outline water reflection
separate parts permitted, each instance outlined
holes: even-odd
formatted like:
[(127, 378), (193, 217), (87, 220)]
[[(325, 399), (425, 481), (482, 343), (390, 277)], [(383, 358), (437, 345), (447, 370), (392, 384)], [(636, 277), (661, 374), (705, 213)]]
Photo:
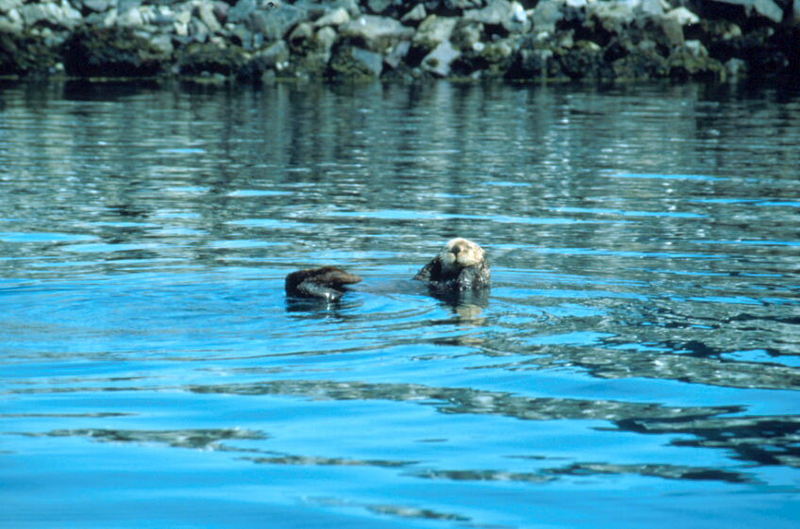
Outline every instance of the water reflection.
[[(130, 490), (105, 485), (114, 481), (104, 469), (125, 468), (139, 481), (149, 471), (175, 473), (171, 482), (153, 483), (159, 497), (211, 482), (217, 494), (240, 498), (243, 472), (251, 489), (288, 509), (311, 527), (321, 509), (384, 527), (387, 519), (427, 524), (530, 527), (531, 497), (547, 496), (535, 508), (555, 517), (552, 526), (575, 527), (575, 520), (558, 519), (555, 506), (595, 520), (612, 489), (625, 496), (626, 511), (659, 528), (697, 507), (725, 525), (773, 523), (790, 510), (798, 461), (798, 417), (792, 405), (800, 380), (800, 267), (798, 261), (798, 93), (732, 85), (726, 87), (652, 85), (597, 88), (432, 84), (414, 85), (279, 85), (261, 90), (163, 85), (3, 85), (0, 123), (0, 376), (9, 407), (0, 417), (11, 463), (2, 475), (9, 491), (70, 481), (93, 513), (98, 504), (116, 505)], [(492, 291), (477, 297), (438, 300), (411, 277), (438, 249), (441, 241), (458, 235), (482, 241), (493, 263)], [(286, 302), (282, 279), (293, 269), (336, 264), (365, 277), (338, 305)], [(153, 464), (139, 474), (128, 465), (147, 445)], [(191, 515), (163, 525), (193, 525)], [(597, 526), (620, 526), (615, 513)], [(651, 514), (670, 509), (667, 523)], [(73, 461), (99, 461), (90, 470)]]

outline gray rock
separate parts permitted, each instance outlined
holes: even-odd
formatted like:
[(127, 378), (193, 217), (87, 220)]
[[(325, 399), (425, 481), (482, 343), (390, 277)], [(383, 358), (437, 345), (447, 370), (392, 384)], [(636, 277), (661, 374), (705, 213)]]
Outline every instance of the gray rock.
[(501, 25), (508, 31), (523, 31), (529, 27), (529, 23), (526, 12), (519, 3), (505, 0), (494, 0), (485, 7), (480, 9), (471, 9), (464, 12), (464, 18), (468, 20), (473, 20), (484, 24), (495, 25)]
[(401, 19), (402, 22), (417, 22), (422, 20), (426, 18), (427, 14), (424, 4), (420, 3), (406, 13)]
[(514, 51), (514, 49), (507, 39), (504, 39), (499, 41), (490, 43), (484, 47), (480, 54), (488, 63), (498, 63), (502, 62), (510, 57)]
[(476, 50), (476, 45), (480, 44), (483, 31), (483, 24), (473, 21), (461, 21), (456, 27), (450, 40), (457, 47), (462, 50)]
[(209, 32), (208, 28), (201, 20), (197, 18), (193, 18), (189, 24), (189, 34), (192, 38), (192, 40), (198, 42), (203, 43), (207, 41), (209, 37)]
[(278, 67), (278, 69), (282, 69), (283, 65), (289, 60), (290, 55), (288, 46), (284, 40), (280, 40), (254, 55), (261, 62), (268, 68)]
[(653, 16), (652, 19), (656, 24), (660, 24), (664, 34), (672, 46), (681, 45), (684, 43), (684, 38), (683, 27), (687, 25), (695, 24), (699, 22), (699, 17), (684, 7), (680, 7), (658, 16)]
[(430, 15), (420, 24), (413, 38), (413, 43), (424, 48), (433, 49), (441, 43), (449, 40), (459, 19), (455, 17), (440, 17), (436, 15)]
[(338, 48), (338, 52), (329, 65), (336, 74), (346, 77), (377, 77), (381, 75), (383, 64), (383, 59), (382, 55), (360, 47), (345, 46)]
[(255, 41), (253, 32), (252, 32), (242, 25), (235, 25), (228, 33), (230, 38), (234, 38), (238, 40), (243, 48), (247, 50), (251, 50), (256, 47), (257, 47)]
[(360, 16), (361, 12), (358, 0), (338, 0), (331, 3), (330, 6), (332, 8), (341, 7), (347, 10), (351, 18)]
[(396, 69), (401, 64), (402, 64), (410, 49), (411, 43), (406, 40), (397, 43), (389, 52), (384, 59), (384, 62), (392, 68)]
[(352, 19), (351, 18), (346, 8), (340, 7), (326, 13), (314, 22), (314, 26), (318, 27), (325, 26), (339, 26), (348, 22)]
[(288, 37), (288, 40), (293, 46), (311, 38), (313, 34), (313, 28), (311, 24), (307, 22), (301, 22), (292, 30)]
[(4, 32), (12, 34), (18, 34), (22, 32), (24, 28), (23, 19), (16, 9), (12, 9), (4, 16), (0, 16), (0, 32)]
[(667, 17), (662, 17), (656, 21), (660, 22), (663, 33), (672, 46), (680, 45), (684, 43), (684, 38), (683, 29), (680, 23), (676, 19)]
[(592, 2), (587, 4), (586, 11), (587, 19), (594, 16), (601, 26), (608, 31), (620, 33), (622, 27), (631, 23), (635, 18), (635, 14), (633, 5), (622, 1), (615, 1), (613, 2)]
[(483, 6), (487, 3), (483, 0), (445, 0), (444, 4), (446, 8), (453, 9), (467, 9), (478, 8)]
[(175, 14), (169, 7), (165, 6), (161, 6), (155, 10), (151, 23), (156, 25), (167, 26), (173, 25), (177, 18)]
[(641, 0), (641, 3), (639, 4), (639, 8), (642, 13), (646, 15), (656, 16), (664, 13), (664, 8), (661, 0)]
[(380, 14), (384, 12), (388, 7), (392, 5), (392, 0), (367, 0), (366, 3), (370, 10), (374, 13)]
[(115, 0), (83, 0), (82, 4), (87, 8), (93, 11), (98, 12), (104, 12), (112, 8), (112, 7), (116, 7), (117, 3)]
[(239, 0), (236, 5), (229, 9), (228, 13), (227, 22), (236, 23), (248, 20), (255, 11), (256, 9), (256, 0)]
[(61, 8), (54, 3), (45, 3), (41, 4), (27, 4), (20, 7), (19, 12), (26, 27), (30, 27), (40, 22), (57, 22), (61, 14)]
[(8, 12), (21, 6), (24, 2), (24, 0), (0, 0), (0, 12)]
[(280, 39), (296, 24), (306, 18), (307, 14), (305, 10), (288, 4), (280, 4), (278, 7), (267, 10), (258, 10), (253, 12), (249, 18), (250, 30), (262, 33), (267, 41), (272, 41)]
[(541, 0), (534, 10), (532, 17), (534, 31), (538, 33), (543, 32), (553, 33), (555, 30), (555, 26), (563, 17), (562, 7), (567, 4), (561, 0)]
[(376, 77), (379, 77), (382, 71), (383, 59), (381, 55), (362, 48), (352, 48), (352, 56), (354, 60), (360, 63)]
[(137, 8), (132, 8), (119, 13), (116, 20), (116, 24), (123, 27), (138, 27), (144, 25), (144, 20), (141, 11)]
[(391, 18), (369, 15), (363, 15), (339, 27), (341, 36), (360, 39), (365, 43), (368, 48), (374, 51), (384, 51), (393, 45), (397, 40), (410, 39), (414, 33), (414, 29), (406, 26)]
[(200, 19), (207, 27), (211, 33), (216, 33), (220, 32), (222, 28), (214, 12), (213, 6), (207, 2), (203, 2), (198, 5), (198, 12)]
[(696, 24), (700, 21), (699, 17), (685, 7), (680, 7), (673, 9), (663, 15), (666, 18), (674, 20), (681, 26)]
[(472, 9), (465, 11), (463, 15), (465, 19), (477, 21), (485, 24), (500, 25), (505, 21), (510, 19), (513, 13), (511, 3), (506, 0), (495, 0), (485, 7), (480, 9)]
[(183, 9), (175, 12), (174, 15), (176, 23), (184, 24), (188, 24), (192, 17), (192, 13), (191, 9)]
[(174, 52), (174, 48), (172, 44), (172, 38), (168, 35), (165, 34), (161, 35), (157, 35), (150, 38), (151, 44), (157, 49), (165, 56), (170, 56)]
[(142, 0), (117, 0), (117, 11), (123, 12), (129, 9), (139, 8), (142, 4)]
[(422, 69), (435, 75), (441, 77), (446, 77), (450, 75), (452, 62), (456, 60), (461, 54), (457, 49), (456, 50), (448, 40), (441, 43), (427, 55), (426, 55), (421, 64)]
[(317, 47), (325, 53), (329, 54), (332, 47), (335, 42), (338, 35), (334, 29), (328, 26), (326, 26), (319, 29), (314, 36), (314, 41)]

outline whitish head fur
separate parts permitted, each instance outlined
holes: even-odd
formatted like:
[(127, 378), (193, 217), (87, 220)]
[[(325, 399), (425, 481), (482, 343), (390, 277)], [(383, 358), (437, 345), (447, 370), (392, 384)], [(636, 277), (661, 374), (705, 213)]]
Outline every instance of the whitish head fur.
[(470, 266), (479, 265), (485, 258), (485, 251), (478, 244), (463, 238), (454, 238), (446, 243), (438, 255), (444, 271), (452, 271)]

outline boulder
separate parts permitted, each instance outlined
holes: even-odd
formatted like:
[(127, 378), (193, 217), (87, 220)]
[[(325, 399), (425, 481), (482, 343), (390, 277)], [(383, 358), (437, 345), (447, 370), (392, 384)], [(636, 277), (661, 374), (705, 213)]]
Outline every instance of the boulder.
[(696, 14), (683, 7), (678, 7), (667, 12), (659, 16), (653, 16), (654, 23), (660, 23), (662, 31), (667, 40), (672, 46), (684, 44), (684, 26), (698, 24), (700, 19)]
[(392, 0), (366, 0), (365, 4), (366, 3), (371, 12), (378, 14), (385, 12), (392, 4)]
[(427, 13), (424, 4), (420, 3), (404, 14), (401, 19), (402, 22), (418, 22), (423, 20), (427, 17)]
[(0, 15), (0, 33), (18, 34), (23, 32), (24, 26), (24, 22), (17, 9), (12, 9), (4, 16)]
[(440, 17), (436, 15), (430, 15), (420, 24), (414, 37), (412, 42), (416, 45), (426, 49), (431, 50), (443, 42), (449, 40), (459, 19), (455, 17)]
[(319, 77), (325, 75), (331, 58), (331, 50), (337, 37), (336, 31), (329, 26), (325, 26), (314, 32), (311, 23), (303, 22), (297, 26), (290, 36), (290, 43), (294, 56), (295, 73), (306, 74)]
[(328, 26), (326, 26), (319, 29), (314, 36), (313, 40), (316, 46), (325, 53), (329, 54), (332, 47), (335, 42), (338, 35), (334, 29)]
[(263, 70), (273, 68), (281, 70), (288, 61), (290, 56), (289, 48), (284, 40), (279, 40), (266, 48), (258, 52), (254, 55), (253, 60), (260, 62)]
[(562, 0), (541, 0), (537, 5), (533, 12), (532, 16), (533, 28), (536, 33), (544, 32), (551, 33), (555, 32), (556, 23), (562, 20), (563, 16), (562, 8), (567, 4)]
[(603, 28), (607, 31), (615, 33), (619, 33), (623, 31), (624, 27), (632, 23), (635, 19), (636, 15), (634, 7), (631, 3), (619, 1), (611, 2), (592, 2), (587, 5), (586, 11), (587, 19), (592, 18)]
[(19, 7), (25, 3), (24, 0), (0, 0), (0, 12), (8, 12)]
[(352, 46), (342, 46), (337, 51), (332, 60), (330, 66), (335, 75), (351, 78), (366, 77), (376, 78), (380, 76), (383, 66), (383, 59), (382, 55), (363, 48)]
[(453, 47), (449, 40), (441, 43), (423, 58), (421, 65), (422, 69), (439, 77), (446, 77), (450, 75), (451, 69), (451, 64), (462, 55), (460, 51)]
[[(262, 34), (264, 39), (269, 42), (283, 38), (296, 24), (307, 18), (307, 13), (305, 9), (290, 4), (280, 3), (277, 7), (265, 9), (257, 9), (249, 12), (249, 16), (246, 19), (246, 23), (251, 31), (257, 32)], [(234, 7), (238, 8), (241, 3), (248, 0), (242, 0)], [(231, 16), (229, 12), (229, 22)]]
[(656, 16), (664, 14), (664, 5), (661, 0), (641, 0), (638, 7), (640, 12), (646, 15), (652, 16)]
[(68, 3), (44, 2), (46, 3), (36, 3), (26, 4), (19, 7), (18, 11), (22, 18), (25, 26), (31, 27), (41, 22), (51, 25), (71, 28), (75, 26), (82, 20), (81, 13), (75, 9)]
[(350, 21), (351, 18), (346, 8), (340, 7), (326, 13), (314, 22), (314, 26), (318, 27), (325, 26), (340, 26)]
[(450, 39), (453, 44), (462, 51), (471, 50), (476, 50), (476, 46), (480, 47), (481, 40), (483, 32), (483, 26), (480, 22), (460, 20), (455, 29)]
[(227, 17), (227, 21), (231, 23), (247, 22), (256, 9), (256, 0), (239, 0), (235, 5), (228, 10)]
[(391, 48), (385, 57), (384, 62), (392, 68), (397, 69), (402, 64), (409, 52), (411, 45), (409, 41), (405, 40), (399, 42)]
[(314, 35), (314, 28), (309, 22), (301, 22), (291, 31), (286, 39), (293, 48), (300, 48)]
[(206, 2), (202, 2), (197, 7), (200, 20), (203, 22), (211, 33), (219, 33), (222, 28), (217, 18), (212, 5)]
[(116, 6), (117, 2), (113, 0), (83, 0), (82, 5), (92, 11), (99, 12), (104, 12)]
[(406, 26), (394, 19), (372, 15), (363, 15), (340, 26), (340, 35), (359, 42), (361, 46), (376, 52), (384, 52), (400, 40), (410, 39), (414, 33), (414, 29)]
[(529, 27), (530, 23), (523, 7), (517, 2), (510, 2), (507, 0), (494, 0), (484, 7), (480, 9), (471, 9), (464, 11), (463, 16), (466, 20), (471, 20), (483, 23), (483, 24), (501, 26), (508, 31), (524, 31)]
[[(449, 9), (462, 9), (460, 10), (478, 8), (487, 4), (487, 0), (446, 0), (444, 2), (445, 7)], [(488, 0), (490, 2), (493, 0)]]

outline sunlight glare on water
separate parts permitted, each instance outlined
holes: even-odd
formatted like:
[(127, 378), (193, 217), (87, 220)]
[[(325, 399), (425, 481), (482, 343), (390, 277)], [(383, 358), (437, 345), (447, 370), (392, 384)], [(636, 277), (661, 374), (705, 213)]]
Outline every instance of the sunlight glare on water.
[[(800, 342), (800, 93), (776, 88), (650, 85), (604, 89), (491, 84), (353, 85), (280, 85), (258, 89), (5, 82), (0, 95), (0, 474), (3, 527), (354, 527), (358, 528), (793, 527), (798, 521)], [(490, 297), (453, 304), (433, 297), (413, 275), (453, 236), (469, 237), (486, 247), (493, 265)], [(294, 269), (337, 265), (365, 278), (337, 304), (294, 303), (284, 296), (284, 277)]]

